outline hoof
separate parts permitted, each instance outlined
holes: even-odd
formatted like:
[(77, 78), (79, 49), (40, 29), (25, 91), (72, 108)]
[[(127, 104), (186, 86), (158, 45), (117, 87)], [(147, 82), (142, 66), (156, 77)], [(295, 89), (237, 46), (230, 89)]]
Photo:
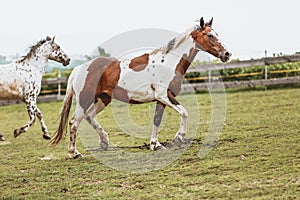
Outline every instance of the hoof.
[(177, 144), (181, 144), (185, 143), (185, 139), (184, 138), (185, 134), (183, 133), (177, 133), (174, 139), (173, 138), (173, 143)]
[(1, 133), (0, 136), (0, 141), (5, 141), (5, 139)]
[(155, 143), (151, 142), (150, 147), (150, 149), (155, 151), (166, 150), (166, 149), (163, 145), (158, 142), (153, 142)]
[(80, 153), (78, 153), (74, 155), (73, 158), (73, 159), (77, 159), (82, 157), (84, 156)]
[(14, 131), (14, 138), (18, 137), (21, 133), (20, 130), (16, 129)]
[(104, 141), (100, 141), (100, 149), (103, 150), (107, 151), (109, 146), (109, 144), (108, 143)]
[(68, 153), (69, 157), (75, 159), (83, 157), (83, 156), (80, 152), (76, 151), (74, 152), (70, 152)]
[(175, 145), (180, 145), (178, 146), (182, 145), (186, 145), (190, 144), (193, 140), (193, 138), (188, 138), (188, 139), (180, 137), (175, 137), (172, 142), (174, 146)]
[(173, 143), (176, 144), (183, 144), (184, 142), (185, 141), (181, 138), (177, 137), (173, 139)]
[(154, 151), (159, 151), (166, 150), (166, 146), (165, 148), (162, 144), (161, 146), (158, 146), (154, 148)]
[(44, 132), (43, 137), (45, 140), (50, 140), (51, 139), (51, 135), (50, 137), (49, 133), (45, 133)]

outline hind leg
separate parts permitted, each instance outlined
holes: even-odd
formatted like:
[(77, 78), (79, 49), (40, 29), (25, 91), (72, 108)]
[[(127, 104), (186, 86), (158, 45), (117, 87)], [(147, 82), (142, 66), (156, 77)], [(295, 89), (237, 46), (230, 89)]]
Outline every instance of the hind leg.
[(82, 157), (82, 154), (77, 150), (76, 145), (76, 134), (80, 123), (82, 119), (73, 117), (70, 122), (70, 142), (68, 150), (68, 153), (70, 157), (76, 159), (74, 158)]
[(97, 102), (92, 106), (90, 108), (87, 112), (86, 115), (86, 119), (89, 124), (96, 130), (99, 135), (100, 141), (100, 148), (104, 150), (107, 150), (109, 145), (109, 141), (107, 132), (105, 131), (97, 121), (95, 117), (100, 112), (110, 103), (111, 99), (107, 94), (104, 99), (103, 95), (102, 94), (102, 98), (97, 99)]
[(86, 119), (91, 126), (96, 130), (99, 135), (100, 141), (99, 139), (100, 147), (101, 149), (106, 150), (108, 149), (109, 143), (108, 135), (106, 131), (104, 131), (104, 130), (94, 117), (92, 117), (88, 116)]
[(82, 157), (82, 154), (77, 150), (76, 145), (76, 135), (79, 125), (83, 118), (83, 116), (82, 112), (80, 112), (81, 109), (76, 106), (75, 113), (74, 115), (69, 122), (70, 128), (70, 141), (68, 151), (68, 153), (70, 157), (76, 159), (74, 158)]

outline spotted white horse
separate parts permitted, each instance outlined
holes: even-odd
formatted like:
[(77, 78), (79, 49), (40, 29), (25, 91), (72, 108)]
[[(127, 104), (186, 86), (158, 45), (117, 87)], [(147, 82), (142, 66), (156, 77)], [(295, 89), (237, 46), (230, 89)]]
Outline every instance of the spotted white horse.
[[(36, 117), (39, 119), (43, 133), (43, 138), (47, 139), (51, 139), (46, 126), (43, 119), (42, 114), (37, 105), (37, 98), (40, 92), (41, 88), (41, 84), (42, 76), (45, 70), (48, 60), (53, 60), (63, 64), (64, 66), (69, 65), (70, 59), (64, 52), (59, 45), (54, 42), (54, 38), (47, 37), (47, 38), (40, 41), (35, 45), (31, 47), (27, 55), (9, 64), (4, 65), (0, 65), (0, 100), (19, 100), (23, 101), (26, 105), (29, 116), (29, 120), (25, 125), (18, 129), (14, 129), (14, 137), (18, 136), (22, 133), (26, 132), (31, 125), (35, 122)], [(4, 140), (4, 138), (0, 133), (0, 139)]]
[(219, 41), (217, 35), (212, 28), (212, 19), (207, 23), (201, 18), (200, 23), (190, 29), (172, 40), (165, 46), (148, 53), (129, 59), (118, 60), (113, 58), (100, 57), (75, 68), (69, 78), (67, 90), (61, 115), (61, 118), (58, 130), (52, 141), (52, 145), (56, 145), (63, 137), (69, 114), (73, 96), (75, 96), (76, 104), (75, 112), (69, 123), (70, 125), (70, 141), (68, 153), (73, 158), (80, 157), (81, 155), (76, 148), (75, 142), (77, 129), (82, 119), (86, 119), (98, 133), (100, 137), (100, 147), (105, 150), (107, 149), (109, 144), (108, 135), (96, 120), (95, 116), (109, 104), (113, 98), (129, 103), (139, 103), (156, 102), (156, 109), (154, 119), (154, 124), (150, 144), (150, 149), (157, 150), (165, 148), (158, 141), (158, 130), (165, 107), (168, 106), (178, 112), (181, 117), (181, 121), (179, 130), (175, 136), (176, 141), (183, 142), (187, 129), (187, 120), (188, 114), (186, 110), (175, 98), (180, 93), (182, 81), (187, 70), (199, 50), (210, 53), (224, 62), (228, 61), (231, 55)]

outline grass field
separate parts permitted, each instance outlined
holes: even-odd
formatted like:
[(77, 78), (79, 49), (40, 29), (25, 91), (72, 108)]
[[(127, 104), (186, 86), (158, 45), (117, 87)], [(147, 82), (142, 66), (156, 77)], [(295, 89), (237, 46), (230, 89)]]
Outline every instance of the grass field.
[[(150, 152), (144, 145), (149, 142), (151, 131), (151, 120), (150, 115), (153, 111), (153, 104), (148, 104), (131, 106), (127, 109), (137, 128), (129, 130), (132, 135), (124, 134), (121, 128), (128, 130), (126, 126), (127, 122), (117, 115), (122, 116), (122, 105), (113, 104), (98, 116), (99, 121), (109, 133), (112, 146), (117, 146), (127, 153), (146, 155), (142, 163), (136, 162), (135, 166), (149, 167), (145, 171), (121, 170), (113, 169), (104, 162), (100, 162), (101, 156), (95, 159), (86, 143), (84, 145), (78, 138), (78, 148), (85, 157), (75, 160), (69, 159), (67, 155), (68, 138), (54, 148), (49, 147), (47, 141), (43, 140), (39, 124), (37, 121), (31, 129), (16, 139), (12, 137), (13, 130), (23, 125), (28, 119), (24, 104), (0, 107), (1, 119), (0, 132), (4, 134), (6, 141), (0, 143), (0, 199), (57, 199), (61, 198), (68, 199), (299, 199), (300, 191), (300, 90), (295, 89), (260, 90), (254, 91), (226, 92), (226, 119), (224, 128), (216, 145), (206, 157), (200, 159), (198, 155), (208, 130), (211, 119), (212, 102), (209, 94), (185, 95), (180, 97), (182, 104), (187, 105), (190, 114), (189, 135), (194, 137), (190, 147), (176, 159), (165, 166), (151, 171), (151, 163), (147, 163), (147, 155), (165, 155), (161, 152)], [(178, 128), (179, 118), (175, 112), (167, 108), (164, 117), (163, 127), (160, 131), (160, 141), (164, 142), (172, 140)], [(58, 118), (62, 102), (39, 104), (48, 127), (52, 134), (56, 130), (58, 123)], [(80, 135), (89, 130), (88, 128), (82, 128)], [(113, 161), (121, 158), (122, 153), (115, 158), (111, 157)], [(99, 137), (95, 136), (94, 140), (97, 145)], [(94, 141), (87, 141), (92, 145)], [(152, 161), (155, 166), (157, 161)], [(144, 127), (144, 131), (139, 128)]]

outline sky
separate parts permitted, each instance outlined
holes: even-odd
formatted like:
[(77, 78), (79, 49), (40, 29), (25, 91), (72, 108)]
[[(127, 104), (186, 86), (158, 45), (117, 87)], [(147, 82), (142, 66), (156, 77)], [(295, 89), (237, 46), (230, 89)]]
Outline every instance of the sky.
[(110, 0), (106, 1), (96, 0), (73, 1), (69, 0), (1, 0), (0, 25), (0, 55), (9, 56), (18, 53), (23, 55), (27, 48), (46, 36), (56, 36), (56, 41), (67, 54), (74, 55), (89, 55), (98, 46), (115, 36), (129, 31), (147, 28), (164, 29), (180, 33), (185, 31), (196, 24), (196, 20), (203, 16), (206, 21), (214, 17), (213, 27), (228, 49), (232, 54), (232, 58), (246, 59), (263, 57), (266, 49), (268, 56), (278, 53), (290, 54), (300, 51), (300, 18), (299, 1), (293, 0), (275, 1), (251, 0), (216, 0), (212, 1), (190, 0), (179, 1), (169, 0)]

